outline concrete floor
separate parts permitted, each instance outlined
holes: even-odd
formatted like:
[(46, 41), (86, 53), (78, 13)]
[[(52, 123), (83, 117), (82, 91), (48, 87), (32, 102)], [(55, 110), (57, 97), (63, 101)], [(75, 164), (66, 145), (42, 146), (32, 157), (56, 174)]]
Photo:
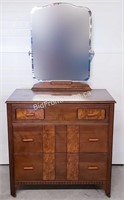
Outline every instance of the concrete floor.
[[(103, 190), (89, 189), (78, 189), (80, 190), (75, 189), (75, 190), (69, 189), (63, 190), (65, 189), (57, 190), (59, 189), (49, 190), (25, 190), (21, 190), (17, 191), (17, 195), (16, 200), (98, 200), (105, 200), (109, 199), (116, 200), (124, 200), (124, 166), (113, 166), (112, 175), (112, 193), (111, 198), (108, 198), (105, 194)], [(9, 182), (9, 170), (8, 166), (3, 166), (0, 166), (0, 200), (14, 200), (15, 198), (14, 199), (11, 195), (10, 197)]]

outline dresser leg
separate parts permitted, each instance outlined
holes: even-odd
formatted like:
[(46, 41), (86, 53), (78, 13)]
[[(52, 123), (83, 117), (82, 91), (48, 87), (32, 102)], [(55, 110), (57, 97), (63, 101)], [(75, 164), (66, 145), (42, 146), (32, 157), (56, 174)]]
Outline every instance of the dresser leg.
[(111, 197), (111, 190), (109, 185), (107, 188), (106, 186), (105, 192), (108, 197)]
[(110, 198), (111, 197), (111, 193), (110, 192), (106, 192), (106, 195)]
[(11, 187), (11, 195), (14, 197), (16, 197), (16, 191), (15, 187)]
[(16, 192), (15, 191), (11, 191), (11, 196), (16, 197)]

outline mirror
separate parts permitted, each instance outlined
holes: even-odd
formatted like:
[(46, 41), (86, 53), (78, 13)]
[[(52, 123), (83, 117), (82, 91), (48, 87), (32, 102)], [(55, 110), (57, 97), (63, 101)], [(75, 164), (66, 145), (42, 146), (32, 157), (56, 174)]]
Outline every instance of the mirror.
[(90, 75), (90, 63), (93, 56), (93, 53), (91, 49), (91, 30), (92, 26), (91, 11), (87, 8), (73, 5), (65, 3), (57, 3), (42, 7), (35, 7), (31, 12), (31, 41), (32, 49), (31, 53), (32, 57), (32, 69), (34, 76), (37, 80), (47, 81), (54, 80), (62, 80), (81, 81), (85, 81), (89, 79)]

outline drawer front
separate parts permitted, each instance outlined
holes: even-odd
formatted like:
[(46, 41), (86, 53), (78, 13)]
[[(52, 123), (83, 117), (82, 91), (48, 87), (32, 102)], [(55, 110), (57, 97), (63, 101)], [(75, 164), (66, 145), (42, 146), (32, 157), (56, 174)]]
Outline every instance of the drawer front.
[(80, 152), (107, 152), (108, 150), (108, 126), (106, 125), (91, 125), (87, 126), (83, 125), (84, 126), (80, 126)]
[(87, 120), (91, 119), (104, 120), (105, 119), (105, 115), (106, 115), (105, 109), (95, 109), (91, 108), (93, 109), (78, 109), (78, 119), (81, 120)]
[(58, 180), (69, 180), (73, 181), (77, 180), (88, 181), (106, 180), (107, 168), (107, 154), (103, 153), (75, 153), (59, 153), (53, 154), (46, 153), (48, 154), (30, 155), (15, 155), (14, 159), (15, 161), (14, 165), (15, 171), (15, 180), (18, 181), (40, 181), (44, 180), (48, 181), (53, 180), (53, 181)]
[(39, 131), (26, 131), (20, 132), (22, 131), (16, 131), (18, 132), (14, 132), (14, 153), (20, 154), (31, 153), (38, 153), (42, 152), (42, 130), (41, 132)]
[(106, 180), (107, 172), (107, 155), (105, 154), (86, 154), (82, 153), (80, 154), (79, 169), (80, 173), (79, 175), (79, 179), (82, 180), (87, 181), (91, 181)]
[(24, 156), (25, 155), (21, 156), (15, 156), (15, 165), (14, 163), (15, 171), (15, 180), (18, 181), (38, 181), (42, 180), (42, 153), (41, 155), (37, 155), (33, 156), (32, 155)]
[(16, 118), (17, 119), (27, 119), (25, 120), (30, 119), (39, 119), (43, 120), (44, 118), (44, 110), (42, 109), (38, 110), (30, 109), (16, 109), (16, 114), (15, 112)]
[[(80, 122), (87, 121), (91, 122), (92, 120), (95, 121), (95, 119), (98, 123), (99, 121), (106, 122), (108, 121), (109, 109), (109, 105), (101, 104), (71, 104), (73, 103), (68, 104), (60, 103), (62, 104), (53, 105), (46, 107), (43, 109), (34, 109), (33, 106), (35, 104), (14, 104), (13, 107), (13, 119), (14, 121), (19, 120), (22, 122), (23, 121), (29, 120), (32, 122), (35, 120), (41, 120), (49, 122), (51, 121), (55, 121), (62, 122), (62, 121), (66, 122), (75, 121)], [(40, 104), (38, 104), (37, 108), (40, 108)]]
[(39, 152), (50, 153), (58, 152), (62, 153), (66, 152), (70, 153), (89, 152), (108, 152), (108, 125), (104, 124), (104, 125), (99, 124), (93, 125), (90, 124), (86, 125), (40, 125), (36, 123), (34, 125), (28, 125), (20, 126), (20, 123), (16, 123), (13, 125), (14, 145), (14, 153), (20, 154), (31, 153), (41, 153)]

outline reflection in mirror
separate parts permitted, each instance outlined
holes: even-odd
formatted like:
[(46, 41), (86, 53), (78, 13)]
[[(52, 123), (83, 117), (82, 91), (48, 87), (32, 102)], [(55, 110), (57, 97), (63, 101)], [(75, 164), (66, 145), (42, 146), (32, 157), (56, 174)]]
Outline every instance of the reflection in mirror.
[(81, 81), (85, 81), (89, 79), (90, 75), (90, 64), (93, 54), (91, 48), (91, 12), (88, 8), (76, 6), (70, 4), (62, 3), (57, 3), (49, 6), (39, 7), (35, 7), (31, 12), (31, 18), (32, 16), (31, 24), (32, 28), (31, 32), (32, 38), (31, 37), (32, 49), (32, 68), (34, 76), (37, 80), (47, 81), (52, 80), (64, 80)]

